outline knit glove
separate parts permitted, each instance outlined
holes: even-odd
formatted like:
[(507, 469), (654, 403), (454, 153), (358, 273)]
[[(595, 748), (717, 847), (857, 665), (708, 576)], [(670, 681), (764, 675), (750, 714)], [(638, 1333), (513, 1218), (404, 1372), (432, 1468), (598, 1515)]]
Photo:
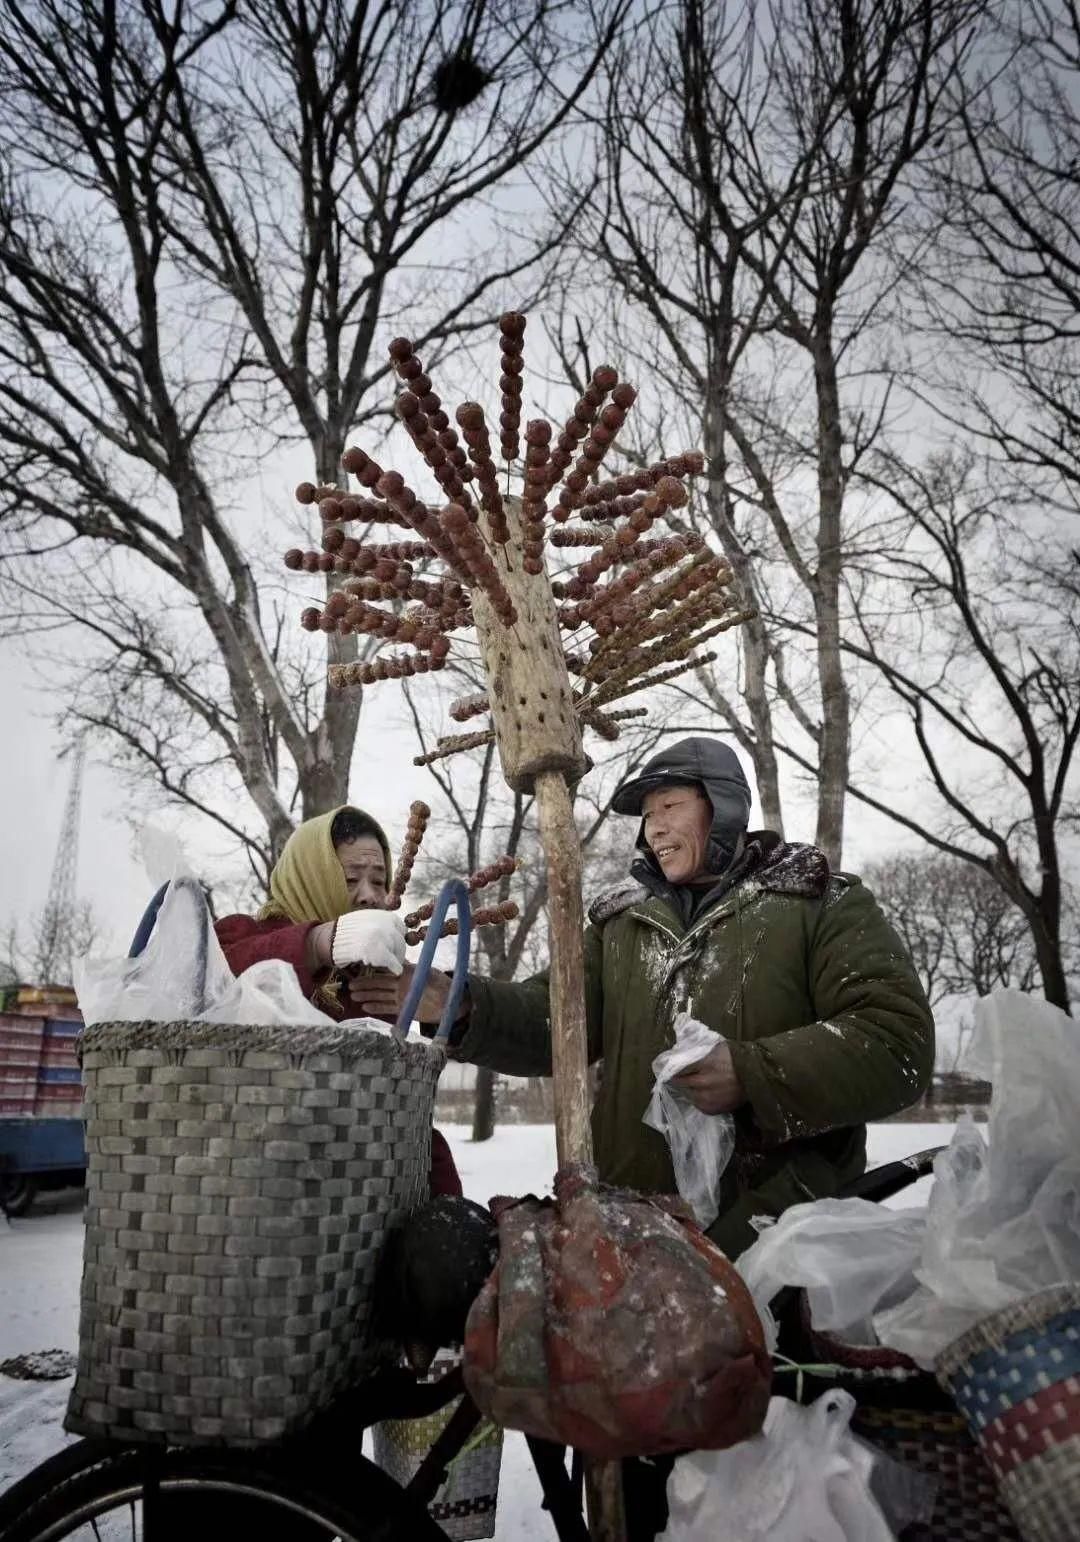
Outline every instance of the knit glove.
[(342, 970), (361, 966), (398, 975), (402, 972), (406, 949), (405, 928), (401, 917), (396, 913), (380, 910), (351, 911), (337, 919), (332, 937), (331, 954), (334, 966)]

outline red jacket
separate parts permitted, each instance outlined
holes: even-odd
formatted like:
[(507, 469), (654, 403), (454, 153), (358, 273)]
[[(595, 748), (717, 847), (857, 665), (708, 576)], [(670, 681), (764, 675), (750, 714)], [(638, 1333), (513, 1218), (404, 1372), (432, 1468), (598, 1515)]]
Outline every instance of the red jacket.
[[(229, 966), (236, 976), (258, 962), (269, 959), (286, 961), (295, 969), (302, 994), (310, 1000), (322, 978), (312, 975), (307, 965), (307, 938), (313, 923), (293, 923), (284, 919), (257, 920), (237, 913), (215, 922), (215, 932)], [(429, 1185), (431, 1196), (447, 1195), (462, 1196), (463, 1189), (448, 1143), (438, 1130), (433, 1128)], [(332, 1016), (343, 1016), (343, 1011), (320, 999), (318, 1008)]]

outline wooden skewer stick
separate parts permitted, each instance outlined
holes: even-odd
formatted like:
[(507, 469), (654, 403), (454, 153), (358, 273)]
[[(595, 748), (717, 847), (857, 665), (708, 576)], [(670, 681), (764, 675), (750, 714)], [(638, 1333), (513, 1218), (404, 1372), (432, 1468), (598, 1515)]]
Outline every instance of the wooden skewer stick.
[(408, 826), (400, 855), (394, 871), (392, 882), (386, 898), (386, 908), (395, 910), (399, 908), (410, 879), (415, 860), (423, 840), (431, 813), (430, 807), (422, 801), (417, 800), (410, 805)]
[(566, 474), (555, 516), (561, 522), (565, 521), (573, 511), (582, 505), (592, 477), (597, 475), (602, 461), (624, 423), (626, 412), (636, 399), (636, 391), (628, 383), (618, 383), (612, 393), (612, 401), (604, 410), (599, 422), (593, 422), (573, 470)]
[(481, 504), (488, 517), (488, 526), (492, 541), (504, 545), (509, 535), (505, 520), (502, 498), (498, 484), (497, 470), (491, 454), (490, 440), (482, 407), (476, 402), (466, 402), (457, 409), (456, 417), (469, 449), (475, 476), (481, 491)]
[[(494, 906), (477, 909), (471, 913), (471, 924), (474, 928), (505, 925), (519, 915), (519, 907), (516, 902), (509, 900)], [(424, 941), (429, 933), (430, 928), (424, 925), (406, 931), (406, 943), (411, 946)], [(444, 922), (440, 934), (440, 938), (459, 935), (459, 922), (453, 918)]]
[(502, 412), (500, 416), (501, 446), (503, 457), (508, 463), (518, 459), (523, 361), (523, 341), (526, 324), (525, 315), (509, 311), (500, 318), (500, 328)]
[[(506, 854), (487, 866), (480, 868), (466, 879), (466, 890), (471, 894), (477, 893), (504, 878), (510, 877), (517, 869), (519, 864), (516, 858)], [(436, 900), (429, 900), (403, 919), (406, 927), (414, 927), (433, 916)]]
[(454, 721), (464, 722), (473, 717), (490, 713), (490, 703), (486, 694), (481, 693), (456, 699), (450, 704), (449, 715)]
[[(594, 692), (592, 696), (578, 698), (576, 709), (583, 720), (591, 723), (591, 718), (594, 714), (603, 718), (605, 723), (618, 724), (623, 721), (646, 716), (648, 711), (647, 707), (625, 708), (601, 713), (598, 708), (602, 705), (599, 692)], [(715, 655), (710, 655), (709, 658), (715, 658)], [(684, 665), (679, 668), (688, 667)]]
[(605, 395), (618, 384), (618, 372), (611, 366), (603, 365), (594, 371), (590, 381), (559, 436), (549, 459), (547, 473), (547, 486), (549, 490), (555, 487), (572, 462), (578, 443), (590, 433)]
[(429, 378), (425, 373), (409, 339), (397, 338), (390, 344), (389, 353), (396, 372), (407, 388), (397, 399), (396, 409), (416, 447), (424, 457), (449, 498), (461, 504), (472, 513), (472, 504), (463, 484), (472, 477), (472, 469)]
[[(706, 604), (717, 597), (730, 581), (730, 571), (720, 565), (719, 560), (706, 551), (699, 551), (677, 572), (658, 584), (649, 587), (637, 597), (638, 614), (633, 629), (634, 646), (639, 650), (642, 643), (654, 637), (670, 639), (683, 628), (684, 621), (701, 613)], [(609, 660), (625, 646), (625, 638), (616, 633), (595, 648), (585, 675), (595, 678), (605, 675)], [(683, 598), (678, 598), (682, 587), (690, 580), (690, 592)]]
[(605, 713), (594, 703), (586, 701), (578, 709), (578, 715), (582, 722), (599, 734), (601, 738), (613, 743), (621, 737), (621, 729), (618, 722)]
[[(596, 694), (602, 702), (618, 700), (643, 690), (660, 686), (690, 671), (705, 667), (714, 662), (719, 655), (711, 651), (703, 654), (695, 654), (670, 668), (640, 677), (607, 694), (602, 690)], [(618, 718), (624, 713), (637, 712), (643, 715), (648, 711), (645, 707), (638, 709), (625, 709), (621, 712), (610, 712), (606, 715), (611, 718)]]
[(495, 737), (493, 729), (472, 734), (450, 736), (440, 740), (435, 749), (422, 756), (414, 757), (413, 762), (414, 766), (425, 766), (458, 753), (488, 744)]
[(584, 498), (584, 515), (591, 518), (592, 508), (610, 502), (613, 498), (630, 496), (638, 491), (651, 488), (666, 476), (684, 477), (698, 475), (704, 470), (704, 457), (698, 451), (690, 451), (658, 462), (635, 471), (621, 474), (612, 480), (593, 484), (586, 490)]
[[(666, 682), (685, 669), (696, 667), (715, 660), (716, 654), (707, 654), (692, 664), (685, 662), (676, 670), (653, 674), (646, 673), (647, 665), (636, 664), (633, 675), (616, 673), (595, 692), (598, 706)], [(650, 654), (649, 664), (658, 665), (674, 660), (685, 659), (686, 654), (702, 645), (713, 637), (756, 616), (756, 609), (746, 609), (731, 612), (697, 634), (667, 645), (660, 651)]]

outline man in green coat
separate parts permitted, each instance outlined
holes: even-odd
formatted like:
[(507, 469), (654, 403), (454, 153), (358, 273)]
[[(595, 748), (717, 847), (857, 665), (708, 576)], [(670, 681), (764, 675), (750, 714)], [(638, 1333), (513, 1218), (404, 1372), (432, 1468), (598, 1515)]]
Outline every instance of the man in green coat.
[[(812, 846), (786, 843), (772, 832), (747, 832), (751, 793), (736, 755), (716, 740), (695, 736), (661, 751), (615, 793), (614, 810), (641, 819), (630, 880), (604, 893), (590, 908), (585, 950), (589, 1058), (602, 1061), (600, 1091), (592, 1114), (596, 1161), (602, 1180), (646, 1192), (676, 1191), (667, 1141), (641, 1122), (653, 1088), (652, 1061), (673, 1042), (674, 1018), (685, 1011), (722, 1035), (724, 1042), (678, 1080), (689, 1100), (708, 1113), (733, 1113), (737, 1138), (709, 1235), (733, 1259), (753, 1240), (752, 1217), (779, 1214), (792, 1204), (833, 1194), (865, 1168), (865, 1125), (914, 1103), (929, 1081), (934, 1057), (934, 1027), (929, 1005), (902, 944), (859, 879), (831, 872), (824, 854)], [(541, 974), (519, 984), (472, 977), (451, 1046), (454, 1057), (515, 1076), (551, 1074), (547, 975)], [(364, 1010), (391, 1012), (411, 973), (376, 990)], [(422, 1022), (439, 1018), (446, 980), (434, 976), (419, 1009)]]

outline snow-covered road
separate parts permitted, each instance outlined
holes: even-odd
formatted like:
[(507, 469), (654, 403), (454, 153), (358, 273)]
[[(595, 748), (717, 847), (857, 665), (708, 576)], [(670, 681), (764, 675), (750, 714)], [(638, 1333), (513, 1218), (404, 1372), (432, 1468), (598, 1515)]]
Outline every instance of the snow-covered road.
[[(46, 1198), (27, 1217), (0, 1224), (0, 1359), (40, 1349), (76, 1349), (83, 1218), (77, 1194)], [(480, 1145), (471, 1144), (466, 1127), (444, 1126), (468, 1195), (485, 1203), (493, 1194), (547, 1193), (555, 1165), (553, 1129), (549, 1126), (508, 1125), (500, 1127), (493, 1139)], [(71, 1381), (27, 1382), (0, 1375), (0, 1491), (67, 1441), (61, 1422)], [(510, 1434), (505, 1445), (496, 1537), (501, 1542), (551, 1542), (554, 1532), (540, 1506), (539, 1487), (522, 1437)], [(894, 1124), (870, 1127), (870, 1163), (876, 1165), (950, 1140), (952, 1125)], [(909, 1189), (902, 1202), (913, 1203), (917, 1192)]]

